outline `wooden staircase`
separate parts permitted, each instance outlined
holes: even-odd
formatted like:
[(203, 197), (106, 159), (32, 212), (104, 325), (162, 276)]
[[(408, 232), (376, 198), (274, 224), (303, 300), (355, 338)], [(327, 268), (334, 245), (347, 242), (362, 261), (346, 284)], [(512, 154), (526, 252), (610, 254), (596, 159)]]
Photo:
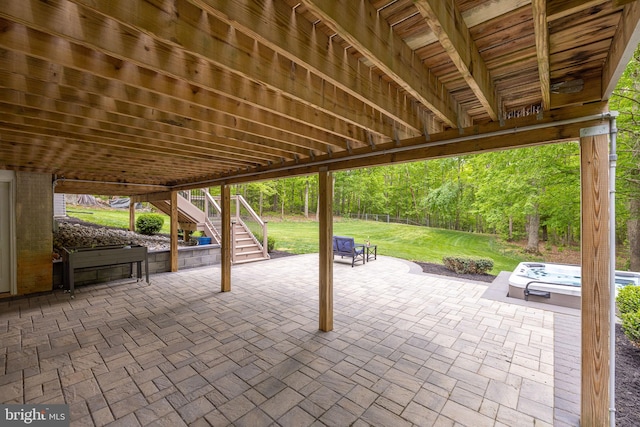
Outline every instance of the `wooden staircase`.
[[(242, 196), (232, 196), (231, 204), (232, 214), (235, 206), (235, 213), (232, 217), (231, 239), (233, 244), (232, 251), (232, 263), (237, 264), (270, 259), (266, 248), (267, 236), (267, 230), (266, 225), (255, 213)], [(201, 231), (215, 243), (221, 244), (221, 213), (219, 202), (205, 190), (191, 190), (178, 193), (178, 216), (179, 228), (186, 232)], [(170, 214), (170, 201), (155, 201), (151, 203), (159, 210), (166, 214)], [(262, 231), (262, 243), (250, 229), (258, 229)]]

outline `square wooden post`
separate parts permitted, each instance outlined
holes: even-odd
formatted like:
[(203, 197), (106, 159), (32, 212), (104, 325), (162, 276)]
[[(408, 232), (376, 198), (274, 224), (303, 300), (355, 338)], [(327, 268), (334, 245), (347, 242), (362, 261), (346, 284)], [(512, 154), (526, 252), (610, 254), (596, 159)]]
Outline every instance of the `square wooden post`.
[(610, 265), (609, 216), (608, 135), (603, 135), (581, 137), (581, 240), (582, 282), (581, 293), (582, 321), (581, 396), (581, 426), (593, 426), (604, 427), (609, 426), (609, 359), (609, 322), (610, 300), (609, 269)]
[(231, 207), (230, 186), (224, 183), (221, 187), (221, 201), (222, 221), (221, 226), (222, 230), (221, 255), (221, 292), (229, 292), (231, 289), (231, 259), (232, 255), (231, 222)]
[(319, 172), (319, 280), (319, 329), (326, 332), (333, 330), (333, 255), (332, 248), (333, 224), (332, 219), (333, 185), (332, 173), (326, 171)]
[(179, 268), (178, 255), (178, 221), (179, 217), (178, 212), (178, 195), (177, 191), (171, 191), (170, 200), (170, 264), (171, 272), (177, 272)]
[(171, 271), (178, 271), (178, 191), (172, 191), (171, 196), (170, 205), (171, 203), (169, 219), (171, 222), (170, 227), (170, 234), (171, 238), (169, 255), (171, 259)]
[(131, 231), (135, 231), (135, 206), (136, 202), (135, 202), (133, 197), (130, 197), (129, 216), (129, 230)]

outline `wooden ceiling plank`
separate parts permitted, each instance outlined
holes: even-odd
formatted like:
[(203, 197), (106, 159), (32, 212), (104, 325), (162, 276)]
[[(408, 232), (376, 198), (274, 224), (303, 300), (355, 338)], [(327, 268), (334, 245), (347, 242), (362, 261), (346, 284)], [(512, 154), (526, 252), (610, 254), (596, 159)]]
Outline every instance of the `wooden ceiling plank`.
[(330, 49), (331, 44), (327, 35), (319, 31), (309, 22), (296, 16), (295, 12), (282, 2), (273, 2), (268, 6), (252, 0), (223, 1), (219, 0), (189, 0), (189, 1), (237, 30), (249, 35), (293, 62), (299, 64), (354, 97), (369, 105), (372, 109), (379, 110), (393, 120), (417, 133), (421, 133), (422, 124), (413, 110), (401, 105), (395, 97), (389, 97), (374, 80), (375, 76), (352, 55), (344, 55), (341, 50)]
[[(160, 95), (163, 89), (168, 95), (180, 100), (186, 98), (192, 100), (208, 108), (212, 106), (223, 112), (232, 111), (236, 116), (259, 123), (274, 123), (272, 127), (278, 129), (298, 130), (294, 142), (315, 135), (317, 144), (310, 148), (326, 152), (326, 146), (331, 145), (335, 148), (346, 149), (345, 140), (353, 138), (353, 132), (347, 129), (345, 134), (333, 134), (317, 126), (313, 130), (305, 131), (309, 126), (258, 108), (252, 108), (245, 103), (241, 103), (209, 94), (205, 91), (194, 93), (190, 87), (186, 87), (179, 80), (167, 81), (162, 74), (156, 74), (157, 78), (146, 77), (138, 67), (125, 63), (116, 67), (100, 54), (90, 56), (91, 60), (87, 61), (87, 51), (71, 42), (65, 42), (37, 30), (18, 28), (15, 23), (0, 34), (0, 45), (20, 52), (83, 71), (85, 69), (108, 79), (116, 85), (123, 81)], [(267, 100), (274, 104), (286, 104), (287, 100), (270, 99), (267, 95)], [(219, 87), (228, 87), (225, 82), (210, 78)], [(298, 105), (293, 108), (304, 112), (307, 107)], [(358, 137), (365, 141), (365, 132), (361, 129)], [(334, 116), (331, 123), (332, 128), (337, 123)]]
[(119, 135), (109, 134), (103, 131), (97, 131), (68, 123), (58, 124), (25, 116), (6, 114), (0, 120), (0, 127), (6, 132), (12, 129), (18, 130), (45, 138), (52, 135), (70, 140), (89, 141), (97, 147), (103, 147), (107, 149), (119, 149), (134, 153), (145, 155), (149, 158), (174, 157), (186, 162), (205, 161), (232, 168), (242, 168), (254, 166), (256, 162), (249, 162), (205, 154), (198, 152), (176, 149), (156, 144), (152, 145), (136, 138), (128, 137), (125, 143)]
[[(12, 159), (22, 156), (28, 161), (18, 160), (19, 164), (27, 164), (31, 162), (47, 168), (50, 173), (68, 177), (75, 174), (86, 179), (97, 180), (102, 179), (133, 180), (144, 183), (167, 182), (168, 178), (167, 172), (175, 168), (175, 163), (165, 157), (164, 161), (161, 157), (155, 161), (147, 158), (134, 156), (126, 162), (112, 163), (113, 151), (99, 148), (88, 153), (79, 141), (58, 137), (50, 137), (45, 140), (29, 133), (12, 132), (6, 133), (11, 139), (11, 147), (7, 150), (3, 147), (4, 143), (0, 143), (0, 164), (8, 165)], [(200, 174), (226, 171), (229, 169), (221, 169), (191, 162), (186, 162), (179, 172), (172, 175), (171, 179), (188, 177), (194, 174)], [(74, 165), (70, 167), (64, 166), (55, 154), (51, 159), (47, 159), (45, 153), (68, 152), (76, 159)]]
[(424, 105), (449, 127), (458, 127), (458, 120), (457, 107), (449, 98), (446, 90), (438, 81), (436, 77), (431, 74), (414, 59), (412, 50), (393, 31), (385, 20), (380, 18), (368, 1), (362, 2), (340, 2), (336, 0), (302, 0), (301, 2), (324, 22), (335, 30), (350, 44), (378, 68), (390, 77), (400, 87)]
[[(206, 89), (224, 88), (226, 96), (242, 102), (253, 99), (262, 101), (258, 107), (266, 109), (289, 103), (267, 101), (263, 92), (276, 91), (278, 96), (284, 94), (296, 98), (296, 91), (307, 95), (303, 103), (315, 102), (314, 106), (333, 118), (335, 123), (327, 128), (337, 132), (347, 123), (352, 126), (364, 127), (391, 138), (393, 129), (382, 121), (375, 119), (376, 114), (362, 115), (363, 107), (346, 104), (327, 84), (315, 83), (320, 79), (308, 79), (308, 70), (298, 64), (294, 67), (290, 61), (283, 61), (271, 51), (272, 44), (261, 44), (270, 48), (265, 54), (263, 48), (256, 48), (254, 40), (236, 33), (232, 35), (210, 34), (206, 31), (220, 26), (212, 22), (204, 26), (201, 12), (189, 22), (189, 14), (182, 14), (188, 3), (182, 0), (175, 2), (177, 10), (170, 14), (142, 2), (136, 4), (127, 0), (106, 3), (81, 0), (71, 0), (76, 4), (99, 13), (107, 19), (112, 19), (136, 31), (141, 30), (159, 43), (189, 50), (204, 62), (224, 68), (226, 83), (214, 84), (221, 79), (219, 70), (212, 74), (211, 67), (194, 64), (188, 76), (181, 74), (177, 78), (190, 78)], [(359, 90), (364, 92), (376, 89), (383, 95), (375, 97), (377, 101), (389, 103), (392, 98), (373, 85), (355, 85)], [(415, 115), (413, 109), (397, 100), (393, 103), (396, 115)], [(311, 116), (298, 118), (301, 125), (305, 122), (313, 124), (323, 117), (316, 110)], [(272, 61), (269, 65), (257, 68), (251, 64), (251, 56), (259, 56), (262, 61)], [(295, 119), (300, 111), (307, 111), (300, 108), (289, 108), (285, 114)], [(238, 76), (254, 80), (250, 86), (246, 82), (229, 86), (239, 80)], [(349, 87), (348, 95), (353, 94), (354, 88), (341, 83), (338, 92), (344, 91), (343, 87)], [(234, 44), (241, 53), (232, 52), (225, 56), (230, 50), (229, 46)], [(291, 48), (291, 34), (283, 46)], [(373, 110), (380, 110), (369, 101), (367, 105)], [(231, 29), (234, 21), (226, 20)], [(170, 25), (157, 25), (167, 20)], [(279, 45), (276, 53), (284, 50)], [(234, 77), (226, 75), (230, 72), (235, 73)], [(408, 134), (415, 134), (416, 130), (410, 130)], [(364, 71), (357, 76), (360, 81)], [(131, 7), (137, 12), (132, 16)], [(328, 62), (325, 57), (319, 62)], [(370, 75), (367, 80), (373, 82)], [(271, 88), (265, 87), (266, 82)], [(209, 16), (210, 21), (215, 17)]]
[(551, 108), (550, 74), (549, 34), (546, 15), (547, 11), (547, 0), (533, 0), (532, 3), (534, 28), (535, 30), (536, 48), (540, 88), (542, 99), (542, 106), (543, 110), (547, 110)]
[(556, 20), (582, 11), (606, 2), (608, 0), (547, 0), (546, 12), (547, 20), (550, 21)]
[(618, 26), (609, 50), (609, 54), (604, 64), (602, 76), (602, 99), (609, 99), (632, 56), (636, 48), (640, 43), (640, 1), (635, 1), (628, 4), (624, 7), (621, 20)]
[(480, 54), (468, 28), (454, 3), (449, 3), (438, 0), (415, 0), (414, 4), (425, 19), (454, 64), (478, 99), (485, 108), (492, 120), (497, 120), (499, 109), (496, 97), (496, 91), (491, 76), (483, 58)]
[(123, 140), (132, 137), (131, 141), (139, 141), (149, 145), (154, 145), (162, 147), (170, 147), (175, 146), (178, 152), (183, 151), (189, 153), (218, 157), (222, 159), (235, 159), (254, 164), (266, 164), (270, 161), (279, 161), (281, 157), (271, 156), (266, 158), (262, 156), (258, 157), (238, 151), (225, 150), (223, 144), (216, 144), (221, 148), (195, 148), (195, 144), (201, 141), (192, 141), (182, 140), (174, 135), (172, 139), (167, 139), (172, 136), (123, 126), (117, 126), (107, 122), (100, 122), (83, 117), (75, 116), (25, 107), (20, 107), (15, 104), (3, 103), (0, 98), (0, 111), (8, 116), (21, 117), (33, 120), (41, 120), (49, 124), (48, 128), (61, 129), (55, 126), (56, 123), (65, 123), (81, 129), (97, 133), (103, 132), (107, 135), (112, 135)]
[[(235, 108), (236, 116), (232, 116), (222, 111), (216, 111), (205, 115), (202, 111), (209, 110), (208, 106), (203, 104), (207, 101), (219, 106), (221, 101), (216, 103), (216, 97), (209, 97), (198, 101), (197, 109), (190, 106), (177, 94), (171, 101), (162, 104), (171, 111), (182, 116), (214, 122), (224, 116), (224, 120), (216, 122), (235, 130), (249, 131), (248, 126), (255, 130), (256, 126), (264, 127), (263, 122), (272, 125), (261, 132), (267, 137), (273, 139), (279, 139), (306, 150), (310, 149), (326, 152), (327, 140), (332, 141), (336, 144), (344, 144), (345, 138), (337, 138), (318, 129), (309, 129), (278, 118), (276, 125), (266, 120), (269, 113), (259, 110), (249, 110), (246, 114), (242, 115), (244, 104), (229, 104), (226, 108)], [(48, 61), (52, 61), (56, 58), (65, 65), (76, 65), (74, 61), (82, 61), (82, 56), (76, 54), (73, 49), (74, 45), (56, 40), (44, 34), (31, 30), (27, 30), (32, 37), (25, 38), (19, 31), (6, 31), (0, 34), (0, 47), (4, 47), (16, 49), (25, 54), (33, 54)], [(120, 80), (127, 82), (145, 80), (139, 76), (137, 67), (130, 65), (120, 67), (120, 79), (112, 78), (100, 85), (99, 92), (117, 87), (128, 98), (126, 102), (137, 102), (130, 99), (142, 96), (144, 92), (135, 87), (129, 87)], [(81, 85), (80, 90), (85, 90), (82, 85), (88, 85), (101, 78), (87, 74), (69, 84)], [(145, 104), (148, 107), (155, 109), (161, 108), (156, 99)], [(172, 91), (170, 84), (161, 85), (162, 75), (157, 87), (167, 87), (170, 94)], [(105, 64), (99, 68), (108, 74), (108, 68), (114, 69), (109, 64)], [(164, 93), (156, 88), (152, 93), (159, 98)], [(185, 105), (181, 110), (177, 110), (176, 105)], [(92, 64), (96, 63), (98, 59), (94, 56)], [(147, 84), (153, 87), (153, 80)], [(55, 58), (45, 57), (46, 54)]]
[[(216, 64), (229, 71), (247, 78), (252, 71), (259, 76), (250, 80), (255, 83), (253, 90), (247, 92), (246, 96), (252, 96), (256, 103), (260, 102), (260, 87), (264, 91), (266, 82), (270, 91), (287, 95), (308, 106), (313, 106), (334, 117), (333, 127), (360, 110), (346, 107), (343, 99), (334, 99), (334, 91), (312, 86), (307, 79), (289, 79), (291, 67), (284, 69), (277, 56), (259, 50), (253, 53), (268, 64), (256, 68), (256, 59), (249, 55), (238, 54), (237, 50), (252, 51), (253, 43), (243, 47), (235, 46), (231, 49), (228, 43), (208, 35), (206, 43), (202, 41), (206, 33), (194, 34), (193, 26), (182, 30), (188, 33), (183, 48), (189, 48), (196, 53), (203, 49), (208, 51), (197, 57), (185, 55), (176, 47), (164, 44), (141, 33), (137, 34), (129, 33), (116, 22), (104, 16), (97, 18), (93, 12), (89, 12), (72, 21), (75, 25), (68, 25), (68, 16), (78, 12), (69, 9), (76, 6), (65, 2), (45, 4), (36, 0), (27, 0), (20, 6), (12, 2), (12, 7), (0, 10), (0, 16), (81, 46), (89, 46), (105, 54), (190, 84), (210, 90), (214, 89), (210, 84), (211, 73), (218, 74), (211, 70), (212, 58), (216, 58)], [(262, 103), (261, 108), (271, 112), (274, 107), (286, 103), (282, 101), (271, 103)], [(346, 149), (345, 139), (350, 138), (348, 132), (335, 142), (337, 148)], [(290, 108), (282, 117), (295, 118), (295, 111), (304, 111), (304, 108)], [(215, 86), (218, 91), (229, 86), (228, 81)], [(119, 35), (119, 37), (102, 37), (105, 32)], [(387, 125), (388, 136), (392, 135), (392, 127)], [(220, 43), (218, 51), (210, 45)], [(300, 126), (307, 126), (304, 120), (299, 120)], [(205, 64), (198, 60), (207, 58)], [(233, 98), (232, 92), (225, 95)]]

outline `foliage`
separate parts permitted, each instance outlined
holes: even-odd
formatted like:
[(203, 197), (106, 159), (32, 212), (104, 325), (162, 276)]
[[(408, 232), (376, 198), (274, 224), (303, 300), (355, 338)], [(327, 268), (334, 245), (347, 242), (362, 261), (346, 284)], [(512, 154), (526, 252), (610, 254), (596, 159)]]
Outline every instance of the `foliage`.
[[(68, 205), (67, 216), (76, 218), (99, 225), (124, 229), (129, 229), (129, 214), (128, 210), (105, 208), (78, 206)], [(170, 233), (170, 225), (169, 216), (164, 214), (158, 213), (164, 218), (164, 223), (160, 232), (166, 234)]]
[(274, 250), (275, 246), (275, 241), (276, 243), (275, 237), (268, 235), (267, 238), (267, 248), (268, 252), (272, 252)]
[(627, 313), (621, 315), (622, 323), (622, 327), (625, 334), (630, 340), (636, 343), (640, 343), (640, 309), (639, 311)]
[(138, 233), (146, 235), (152, 235), (158, 233), (162, 228), (164, 222), (164, 218), (158, 214), (151, 213), (149, 214), (140, 214), (136, 220), (136, 229)]
[(625, 286), (618, 292), (618, 296), (616, 298), (617, 308), (621, 314), (636, 312), (640, 309), (640, 287), (636, 286)]
[(616, 299), (617, 306), (622, 322), (622, 327), (625, 334), (630, 340), (640, 344), (640, 287), (631, 285), (621, 288)]
[(484, 274), (492, 269), (494, 264), (491, 259), (481, 258), (472, 258), (457, 256), (445, 256), (442, 261), (445, 267), (459, 274)]

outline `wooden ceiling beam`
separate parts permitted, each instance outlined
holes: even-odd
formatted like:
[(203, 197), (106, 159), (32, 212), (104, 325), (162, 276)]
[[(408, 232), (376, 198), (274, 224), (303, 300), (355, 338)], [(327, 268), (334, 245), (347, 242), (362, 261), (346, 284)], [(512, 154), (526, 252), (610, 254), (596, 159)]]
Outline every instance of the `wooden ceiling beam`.
[(540, 90), (542, 98), (542, 106), (543, 110), (549, 110), (551, 106), (550, 73), (549, 31), (547, 21), (547, 0), (533, 0), (532, 3), (534, 28), (535, 34), (538, 69), (540, 86)]
[(499, 109), (496, 97), (496, 90), (490, 74), (484, 61), (459, 10), (454, 4), (437, 0), (415, 0), (414, 4), (425, 19), (452, 61), (466, 82), (485, 109), (490, 118), (494, 121), (498, 119)]
[[(288, 130), (295, 135), (290, 142), (300, 144), (312, 137), (317, 143), (309, 143), (311, 149), (328, 152), (327, 145), (333, 145), (333, 150), (346, 148), (346, 140), (358, 139), (366, 142), (366, 134), (362, 128), (353, 127), (341, 129), (341, 133), (332, 131), (342, 123), (333, 116), (329, 122), (324, 123), (325, 127), (311, 126), (303, 120), (297, 122), (288, 116), (261, 109), (235, 99), (218, 96), (205, 90), (195, 92), (192, 87), (184, 82), (167, 77), (154, 71), (145, 73), (143, 69), (129, 63), (114, 64), (113, 59), (98, 53), (93, 54), (78, 45), (35, 30), (8, 23), (6, 30), (0, 33), (0, 46), (27, 55), (43, 59), (54, 64), (60, 64), (75, 70), (85, 71), (110, 81), (109, 87), (121, 87), (125, 85), (151, 92), (159, 96), (168, 96), (181, 102), (186, 99), (199, 106), (261, 125), (270, 124), (274, 130)], [(272, 92), (254, 95), (265, 99), (272, 105), (288, 104), (290, 100), (284, 99)], [(307, 112), (305, 118), (310, 120), (312, 116), (319, 116), (302, 105), (288, 106), (297, 111)], [(229, 87), (224, 81), (217, 81), (213, 75), (208, 81), (213, 81), (219, 87)], [(84, 82), (85, 78), (79, 80), (78, 84)]]
[(83, 128), (77, 125), (68, 123), (58, 124), (41, 119), (32, 118), (28, 116), (5, 114), (0, 121), (0, 129), (8, 133), (12, 130), (19, 131), (25, 134), (30, 134), (45, 139), (53, 135), (57, 137), (91, 144), (95, 147), (101, 147), (106, 150), (123, 150), (131, 154), (136, 153), (141, 157), (145, 156), (149, 159), (156, 159), (164, 157), (172, 157), (182, 162), (192, 162), (197, 161), (209, 162), (220, 169), (229, 168), (243, 168), (255, 166), (256, 162), (248, 162), (237, 159), (225, 158), (219, 156), (206, 154), (196, 151), (184, 149), (179, 150), (172, 147), (162, 146), (157, 144), (153, 145), (144, 139), (129, 136), (125, 142), (119, 134)]
[(249, 152), (225, 149), (223, 144), (215, 144), (215, 147), (208, 146), (195, 149), (195, 145), (201, 141), (191, 141), (169, 134), (162, 134), (113, 124), (109, 122), (100, 122), (89, 118), (74, 116), (11, 104), (5, 103), (0, 100), (0, 111), (5, 117), (18, 117), (35, 122), (40, 121), (47, 124), (48, 129), (63, 130), (55, 124), (60, 123), (75, 127), (88, 132), (103, 133), (123, 140), (127, 139), (140, 142), (162, 148), (172, 148), (179, 152), (194, 154), (200, 153), (203, 157), (210, 156), (217, 157), (221, 159), (237, 160), (255, 165), (279, 161), (283, 157), (271, 156), (267, 157)]
[[(162, 65), (175, 63), (176, 67), (164, 67), (173, 77), (207, 89), (225, 91), (225, 96), (233, 97), (242, 102), (253, 99), (260, 103), (260, 108), (268, 109), (287, 104), (282, 100), (277, 103), (264, 101), (265, 92), (273, 91), (279, 95), (285, 94), (293, 100), (314, 106), (339, 122), (344, 122), (354, 126), (363, 126), (390, 137), (394, 134), (392, 127), (376, 119), (376, 114), (364, 115), (358, 112), (367, 110), (361, 105), (346, 105), (340, 95), (342, 85), (337, 87), (337, 91), (320, 79), (309, 76), (308, 70), (276, 54), (264, 44), (257, 46), (254, 39), (237, 32), (232, 27), (183, 0), (178, 0), (173, 6), (176, 10), (166, 11), (147, 2), (134, 2), (123, 0), (112, 2), (96, 2), (84, 0), (71, 0), (79, 12), (86, 10), (91, 16), (99, 14), (102, 19), (85, 17), (88, 23), (78, 18), (80, 27), (99, 27), (108, 28), (117, 25), (126, 26), (135, 37), (128, 35), (118, 42), (136, 54), (129, 54), (126, 60), (136, 63), (138, 58), (142, 58), (138, 65), (161, 72)], [(395, 102), (396, 114), (415, 115), (409, 105)], [(108, 54), (118, 56), (119, 52), (104, 42), (96, 45), (105, 48)], [(271, 64), (262, 67), (255, 67), (254, 55)], [(194, 57), (188, 59), (174, 51), (188, 49)], [(290, 108), (286, 114), (294, 118), (300, 109)], [(168, 57), (160, 61), (155, 61), (150, 52)], [(217, 85), (218, 73), (229, 81)], [(300, 122), (316, 123), (308, 117)], [(135, 43), (128, 39), (142, 40), (147, 43)], [(219, 70), (211, 71), (212, 66), (219, 67), (226, 71)], [(374, 110), (374, 104), (368, 102), (369, 109)], [(290, 37), (284, 45), (288, 47), (291, 41)], [(340, 123), (336, 123), (331, 128), (339, 128)], [(183, 67), (179, 65), (180, 60), (186, 62)], [(253, 84), (249, 85), (244, 79), (249, 79)], [(194, 58), (198, 58), (200, 63), (195, 63)], [(375, 100), (382, 100), (380, 95)], [(415, 135), (415, 130), (408, 133)], [(238, 80), (243, 83), (234, 84)]]
[[(341, 50), (332, 49), (328, 35), (316, 30), (313, 24), (303, 19), (298, 19), (294, 11), (283, 2), (272, 2), (268, 7), (255, 1), (239, 0), (230, 1), (216, 0), (187, 0), (237, 30), (248, 35), (289, 60), (302, 66), (351, 96), (366, 104), (374, 110), (378, 110), (400, 125), (407, 128), (407, 132), (415, 132), (418, 136), (422, 131), (422, 124), (419, 116), (410, 105), (411, 101), (399, 96), (388, 96), (389, 90), (388, 84), (382, 84), (371, 70), (352, 55), (346, 54)], [(85, 3), (94, 3), (87, 0), (81, 0)], [(118, 1), (130, 3), (128, 0)]]
[(609, 54), (604, 64), (602, 76), (602, 99), (609, 99), (613, 92), (619, 79), (622, 75), (637, 47), (640, 43), (640, 1), (635, 1), (624, 6), (621, 20), (616, 30), (611, 46), (609, 50)]
[(400, 37), (398, 37), (386, 21), (381, 18), (369, 2), (341, 2), (337, 0), (302, 0), (301, 2), (327, 25), (337, 32), (346, 42), (352, 46), (376, 67), (381, 70), (400, 87), (424, 105), (449, 127), (458, 127), (460, 122), (457, 105), (446, 89), (414, 56), (413, 52)]
[[(336, 171), (439, 158), (521, 147), (537, 144), (569, 140), (579, 138), (581, 128), (593, 126), (609, 120), (602, 115), (608, 111), (608, 104), (604, 102), (595, 102), (590, 104), (556, 109), (546, 112), (542, 118), (534, 115), (498, 122), (477, 125), (461, 129), (452, 129), (431, 136), (428, 142), (422, 137), (402, 140), (399, 148), (393, 142), (377, 146), (374, 151), (362, 149), (356, 150), (350, 155), (343, 153), (337, 154), (331, 158), (323, 156), (314, 160), (296, 164), (289, 162), (279, 167), (266, 170), (260, 168), (232, 175), (223, 174), (206, 181), (200, 181), (196, 183), (177, 183), (173, 190), (193, 188), (204, 185), (216, 185), (220, 182), (231, 183), (238, 183), (317, 173), (321, 168)], [(584, 117), (599, 116), (585, 122)]]
[[(226, 168), (219, 168), (209, 162), (200, 160), (173, 158), (166, 156), (151, 157), (147, 154), (116, 147), (109, 149), (102, 145), (63, 136), (43, 135), (36, 130), (7, 128), (7, 126), (0, 126), (4, 135), (0, 148), (0, 165), (9, 163), (11, 159), (22, 159), (16, 163), (30, 166), (22, 170), (35, 170), (43, 165), (48, 169), (49, 173), (63, 175), (68, 178), (70, 173), (76, 173), (85, 179), (105, 179), (105, 175), (124, 181), (143, 183), (167, 182), (177, 178), (184, 179), (196, 174), (219, 173), (226, 171)], [(71, 167), (60, 153), (65, 153), (66, 157), (74, 160)], [(113, 158), (119, 156), (127, 161), (114, 163)], [(171, 175), (166, 174), (173, 171)]]
[(547, 0), (546, 11), (547, 20), (550, 21), (556, 20), (590, 8), (611, 0)]
[[(142, 116), (152, 121), (162, 119), (157, 115), (161, 112), (173, 114), (180, 118), (186, 117), (193, 122), (199, 122), (220, 126), (233, 133), (241, 132), (259, 138), (263, 144), (273, 140), (278, 148), (299, 155), (308, 155), (310, 150), (318, 152), (327, 152), (326, 143), (320, 142), (334, 137), (318, 130), (308, 130), (312, 139), (299, 132), (305, 129), (297, 127), (286, 121), (280, 122), (280, 128), (272, 124), (266, 127), (255, 117), (248, 116), (251, 121), (222, 112), (209, 110), (205, 105), (188, 103), (176, 98), (161, 97), (161, 93), (150, 93), (135, 87), (129, 87), (116, 80), (102, 80), (98, 77), (58, 67), (49, 80), (65, 82), (66, 86), (48, 85), (47, 93), (70, 93), (65, 87), (78, 91), (77, 95), (71, 94), (66, 99), (72, 99), (76, 97), (86, 98), (84, 105), (97, 107), (102, 105), (103, 109), (112, 111), (121, 108), (120, 104), (130, 104), (145, 107), (148, 112), (136, 113), (138, 117)], [(9, 72), (13, 72), (15, 63), (3, 62), (8, 65)], [(0, 32), (0, 46), (3, 46), (3, 38)], [(345, 143), (343, 138), (335, 142)], [(88, 100), (91, 94), (93, 98)]]

